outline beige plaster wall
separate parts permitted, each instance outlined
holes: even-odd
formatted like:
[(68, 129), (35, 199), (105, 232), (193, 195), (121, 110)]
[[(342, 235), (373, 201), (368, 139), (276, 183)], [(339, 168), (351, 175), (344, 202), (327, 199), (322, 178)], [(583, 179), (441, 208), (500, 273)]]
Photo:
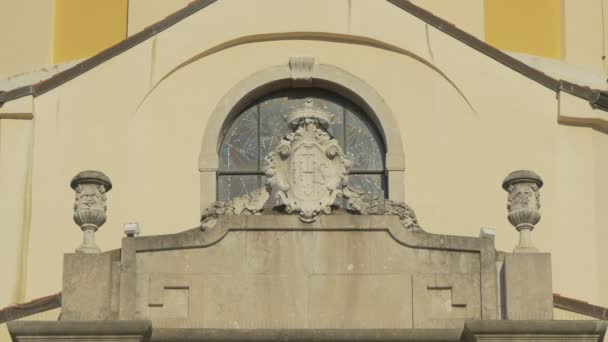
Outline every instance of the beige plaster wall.
[(30, 177), (29, 172), (31, 168), (32, 121), (27, 119), (16, 119), (4, 118), (0, 117), (0, 194), (2, 194), (2, 201), (0, 201), (0, 227), (2, 227), (3, 237), (0, 241), (0, 258), (3, 262), (3, 271), (7, 276), (0, 283), (0, 308), (23, 301), (25, 297), (25, 265), (27, 261), (27, 246), (29, 222), (28, 218), (29, 202), (28, 190)]
[(484, 41), (484, 0), (444, 1), (446, 0), (412, 0), (411, 2), (431, 12), (437, 16), (450, 22), (467, 32)]
[(192, 0), (173, 0), (169, 1), (165, 0), (128, 0), (128, 36), (132, 35), (142, 30), (146, 27), (153, 24), (180, 9), (188, 5)]
[(2, 44), (2, 51), (0, 59), (0, 78), (34, 70), (47, 65), (51, 63), (51, 53), (53, 1), (25, 0), (0, 0), (0, 40)]
[[(318, 63), (334, 65), (362, 79), (376, 89), (395, 114), (404, 142), (406, 165), (404, 189), (408, 203), (414, 207), (424, 228), (433, 233), (476, 236), (481, 226), (497, 229), (496, 248), (510, 252), (516, 243), (517, 235), (506, 219), (506, 194), (499, 185), (504, 177), (514, 169), (529, 168), (539, 173), (546, 181), (542, 193), (542, 219), (532, 236), (539, 250), (553, 253), (554, 291), (596, 304), (608, 306), (608, 296), (600, 291), (608, 281), (600, 272), (607, 200), (606, 164), (597, 160), (608, 151), (607, 135), (589, 128), (558, 125), (556, 94), (426, 25), (388, 3), (363, 0), (343, 1), (309, 1), (304, 13), (291, 11), (290, 1), (268, 0), (255, 2), (221, 1), (190, 17), (174, 27), (35, 100), (31, 214), (26, 300), (57, 292), (61, 286), (62, 253), (73, 251), (81, 241), (81, 233), (72, 220), (73, 191), (69, 187), (70, 178), (83, 169), (103, 170), (115, 183), (109, 197), (108, 221), (96, 235), (102, 251), (119, 247), (124, 222), (139, 221), (144, 235), (167, 234), (198, 226), (200, 192), (198, 162), (202, 138), (209, 116), (221, 97), (244, 77), (269, 67), (286, 64), (290, 56), (313, 55)], [(248, 14), (258, 8), (275, 8), (274, 12), (258, 11), (254, 21)], [(377, 13), (377, 21), (370, 22), (369, 12)]]

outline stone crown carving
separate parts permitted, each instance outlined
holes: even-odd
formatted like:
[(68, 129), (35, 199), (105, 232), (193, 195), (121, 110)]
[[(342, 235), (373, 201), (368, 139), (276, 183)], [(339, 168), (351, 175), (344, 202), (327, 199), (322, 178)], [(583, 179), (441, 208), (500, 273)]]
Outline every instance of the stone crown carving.
[(404, 203), (396, 202), (372, 194), (362, 193), (348, 187), (348, 175), (351, 163), (336, 140), (331, 135), (328, 130), (334, 118), (333, 114), (321, 108), (315, 107), (309, 98), (302, 107), (286, 114), (287, 123), (291, 130), (265, 158), (265, 174), (268, 179), (267, 185), (251, 193), (222, 202), (216, 202), (202, 212), (202, 229), (213, 227), (219, 215), (250, 215), (261, 214), (272, 191), (276, 191), (276, 197), (283, 206), (275, 208), (288, 214), (297, 213), (302, 222), (313, 222), (322, 214), (331, 214), (336, 198), (343, 197), (346, 211), (352, 214), (371, 215), (394, 215), (399, 217), (402, 223), (407, 229), (420, 230), (414, 211)]

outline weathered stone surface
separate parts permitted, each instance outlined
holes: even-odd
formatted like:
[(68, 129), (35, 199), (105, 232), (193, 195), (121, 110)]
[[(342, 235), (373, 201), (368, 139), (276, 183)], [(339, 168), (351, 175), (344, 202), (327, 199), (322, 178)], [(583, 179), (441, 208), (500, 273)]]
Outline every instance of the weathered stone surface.
[(261, 234), (258, 232), (247, 232), (246, 261), (246, 272), (253, 274), (267, 274), (280, 275), (304, 273), (305, 274), (312, 274), (314, 265), (310, 257), (313, 254), (317, 244), (317, 234), (312, 232), (294, 231), (296, 232), (272, 231)]
[(149, 341), (151, 333), (151, 325), (150, 321), (112, 321), (84, 320), (82, 321), (14, 321), (7, 323), (13, 341), (18, 342), (32, 342), (36, 341), (40, 342), (53, 341), (81, 341), (85, 342), (98, 341), (113, 341), (136, 342)]
[(209, 274), (238, 274), (246, 271), (246, 256), (247, 244), (245, 232), (240, 232), (226, 235), (221, 242), (204, 248), (191, 249), (187, 250), (177, 249), (139, 253), (137, 255), (137, 269), (138, 273), (165, 273), (188, 274), (198, 273)]
[(111, 181), (103, 172), (88, 170), (78, 173), (72, 180), (70, 185), (75, 192), (75, 199), (73, 219), (83, 232), (83, 243), (76, 250), (76, 252), (83, 253), (99, 253), (100, 251), (95, 242), (94, 235), (97, 230), (105, 223), (106, 219), (107, 203), (106, 192), (110, 191), (112, 187)]
[(417, 231), (423, 230), (418, 223), (415, 213), (408, 205), (403, 202), (397, 202), (383, 198), (375, 194), (362, 193), (348, 187), (344, 188), (344, 196), (346, 199), (346, 209), (353, 213), (364, 215), (394, 215), (398, 217), (405, 228)]
[(466, 321), (461, 341), (466, 342), (483, 342), (487, 341), (498, 342), (525, 342), (548, 341), (572, 341), (599, 342), (603, 340), (607, 325), (606, 321), (551, 321), (527, 320), (521, 321), (499, 320), (479, 320), (475, 321)]
[[(315, 232), (315, 248), (309, 256), (312, 262), (313, 268), (313, 274), (373, 274), (372, 269), (371, 246), (372, 242), (370, 238), (371, 232)], [(386, 237), (385, 233), (381, 233)]]
[(303, 342), (307, 341), (326, 342), (337, 342), (366, 341), (373, 342), (388, 341), (437, 342), (459, 342), (462, 334), (462, 329), (440, 329), (436, 330), (422, 329), (161, 329), (154, 328), (151, 341), (166, 342), (220, 341), (224, 342), (233, 341), (253, 342), (272, 341), (284, 341)]
[(118, 278), (111, 276), (119, 274), (115, 266), (120, 257), (120, 249), (97, 254), (89, 254), (77, 253), (64, 255), (64, 270), (61, 320), (99, 320), (116, 319), (118, 314), (116, 304), (112, 299), (119, 287)]
[(336, 198), (342, 194), (342, 188), (347, 182), (347, 174), (351, 164), (337, 141), (326, 131), (333, 120), (333, 114), (320, 108), (315, 108), (310, 98), (306, 103), (307, 107), (296, 110), (288, 114), (287, 119), (288, 124), (293, 131), (284, 137), (276, 148), (266, 156), (265, 172), (270, 184), (277, 189), (277, 196), (285, 206), (286, 213), (297, 212), (301, 220), (305, 222), (314, 222), (320, 213), (330, 214)]
[[(108, 261), (112, 266), (94, 266), (89, 272), (99, 268), (103, 274), (98, 283), (104, 284), (103, 276), (119, 284), (98, 293), (92, 291), (72, 298), (72, 312), (88, 313), (90, 309), (100, 307), (78, 299), (99, 296), (91, 302), (105, 298), (100, 312), (115, 311), (118, 306), (120, 319), (150, 319), (157, 327), (170, 328), (352, 328), (363, 325), (368, 328), (430, 327), (435, 328), (456, 327), (466, 319), (480, 318), (495, 319), (497, 301), (496, 272), (492, 242), (484, 239), (435, 235), (403, 228), (398, 216), (390, 215), (352, 215), (339, 211), (333, 215), (326, 215), (312, 223), (304, 223), (295, 215), (280, 215), (218, 216), (216, 224), (207, 230), (194, 229), (178, 234), (124, 238), (119, 260)], [(66, 271), (74, 284), (66, 282), (66, 286), (73, 286), (81, 281), (71, 273), (79, 271), (73, 267), (67, 267)], [(63, 293), (69, 298), (75, 292), (67, 290)]]
[(519, 243), (513, 252), (520, 253), (530, 253), (539, 251), (533, 245), (531, 239), (531, 232), (539, 221), (541, 217), (539, 212), (540, 206), (540, 195), (539, 190), (543, 184), (542, 179), (534, 172), (527, 170), (520, 170), (510, 173), (503, 182), (503, 187), (509, 194), (507, 208), (509, 212), (508, 217), (509, 222), (515, 227), (519, 233)]
[(450, 273), (438, 275), (418, 274), (413, 275), (413, 309), (415, 313), (414, 318), (414, 328), (456, 328), (462, 326), (465, 319), (481, 319), (479, 276), (474, 274)]
[(260, 213), (268, 200), (270, 195), (270, 186), (265, 186), (245, 195), (233, 198), (228, 201), (216, 201), (209, 207), (203, 210), (201, 217), (201, 225), (202, 229), (213, 228), (219, 215), (254, 215)]
[(599, 342), (604, 338), (607, 323), (603, 321), (517, 321), (469, 320), (461, 327), (450, 329), (372, 329), (360, 328), (350, 329), (346, 328), (330, 329), (284, 328), (253, 329), (243, 328), (179, 328), (162, 328), (148, 321), (87, 321), (73, 322), (31, 321), (15, 321), (7, 323), (13, 342), (40, 342), (64, 340), (75, 341), (120, 341), (137, 342), (141, 341), (174, 342), (216, 341), (220, 342), (237, 341), (259, 342), (264, 341), (291, 341), (295, 342), (314, 341), (322, 342), (351, 341), (405, 341), (428, 342), (511, 342), (564, 341)]
[(310, 311), (309, 315), (310, 327), (327, 329), (380, 328), (411, 328), (413, 315), (412, 300), (411, 276), (407, 274), (385, 275), (364, 275), (315, 275), (311, 277), (310, 300)]
[[(423, 326), (443, 328), (456, 326), (466, 318), (479, 318), (481, 310), (480, 275), (480, 254), (466, 238), (443, 238), (435, 241), (431, 234), (404, 230), (398, 218), (382, 221), (380, 228), (370, 227), (371, 217), (363, 215), (341, 215), (325, 216), (311, 224), (301, 222), (296, 216), (261, 215), (248, 217), (245, 226), (223, 233), (224, 219), (219, 219), (216, 226), (206, 231), (189, 231), (190, 240), (181, 240), (178, 236), (147, 237), (139, 246), (147, 251), (137, 253), (136, 319), (151, 318), (155, 325), (164, 327), (265, 328), (287, 327), (300, 328), (353, 328), (361, 325), (370, 328), (388, 328), (411, 327), (416, 320)], [(412, 295), (413, 274), (433, 278), (443, 276), (459, 298), (453, 308), (443, 305), (442, 291), (437, 290), (439, 297), (425, 293), (418, 296), (416, 305), (436, 305), (431, 313), (416, 312)], [(181, 304), (171, 307), (159, 302), (167, 296), (175, 296)], [(460, 309), (461, 304), (466, 305), (462, 315), (449, 316)], [(217, 242), (203, 238), (215, 234)], [(390, 232), (406, 234), (398, 238)], [(425, 247), (411, 248), (421, 242)], [(447, 276), (456, 272), (455, 280)], [(183, 299), (188, 296), (188, 307)], [(154, 251), (154, 245), (163, 247)], [(310, 224), (319, 228), (309, 229)], [(493, 264), (490, 271), (495, 272)]]
[(553, 314), (552, 278), (551, 271), (551, 259), (550, 254), (544, 253), (517, 253), (505, 255), (504, 264), (504, 285), (505, 301), (504, 305), (506, 309), (505, 318), (509, 320), (553, 320)]

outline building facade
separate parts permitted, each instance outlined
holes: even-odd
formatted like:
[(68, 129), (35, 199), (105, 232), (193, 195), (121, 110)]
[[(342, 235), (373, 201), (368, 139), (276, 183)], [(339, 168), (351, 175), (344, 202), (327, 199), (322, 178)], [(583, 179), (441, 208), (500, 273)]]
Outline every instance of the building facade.
[[(608, 164), (603, 157), (608, 149), (605, 83), (601, 50), (603, 33), (600, 9), (584, 2), (544, 1), (542, 20), (532, 20), (536, 5), (515, 2), (524, 10), (507, 9), (495, 1), (469, 1), (458, 7), (435, 1), (262, 1), (195, 1), (180, 10), (187, 2), (113, 1), (99, 8), (99, 36), (87, 35), (73, 19), (83, 14), (67, 0), (28, 8), (28, 1), (6, 6), (38, 24), (27, 47), (20, 41), (2, 58), (3, 74), (7, 76), (49, 64), (68, 63), (55, 68), (5, 80), (0, 95), (0, 172), (6, 279), (0, 289), (2, 307), (62, 291), (63, 254), (73, 252), (82, 237), (72, 218), (73, 191), (68, 186), (73, 176), (83, 170), (102, 170), (112, 181), (107, 221), (95, 238), (102, 252), (120, 248), (124, 223), (138, 222), (142, 237), (176, 233), (199, 226), (202, 212), (216, 201), (244, 195), (267, 183), (264, 158), (290, 129), (283, 117), (309, 100), (337, 117), (328, 129), (353, 165), (348, 176), (355, 188), (412, 206), (426, 232), (443, 235), (477, 236), (481, 226), (496, 229), (495, 248), (510, 253), (518, 243), (518, 234), (506, 219), (505, 195), (500, 183), (512, 170), (531, 169), (543, 177), (542, 218), (532, 235), (536, 249), (551, 254), (553, 292), (603, 306), (608, 305), (602, 255), (608, 221)], [(519, 39), (504, 34), (509, 28), (498, 19), (509, 16), (542, 26), (541, 35)], [(462, 26), (456, 27), (423, 8), (427, 8)], [(92, 46), (68, 43), (85, 38)], [(506, 53), (483, 42), (514, 51)], [(106, 30), (104, 24), (123, 29)]]

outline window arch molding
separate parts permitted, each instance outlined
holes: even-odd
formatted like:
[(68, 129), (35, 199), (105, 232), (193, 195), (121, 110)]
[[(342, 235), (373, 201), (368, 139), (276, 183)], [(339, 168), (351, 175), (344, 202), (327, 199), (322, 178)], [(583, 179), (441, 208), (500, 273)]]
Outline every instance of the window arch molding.
[(404, 178), (405, 160), (401, 135), (395, 116), (377, 92), (367, 83), (348, 72), (335, 66), (315, 63), (311, 57), (292, 57), (288, 64), (268, 68), (257, 72), (240, 81), (225, 94), (212, 112), (203, 136), (199, 158), (201, 211), (215, 200), (216, 189), (216, 176), (219, 165), (219, 150), (224, 134), (240, 112), (257, 99), (280, 90), (294, 88), (316, 88), (335, 93), (349, 100), (363, 110), (376, 127), (382, 138), (386, 147), (385, 166), (388, 173), (388, 198), (398, 201), (404, 201)]

